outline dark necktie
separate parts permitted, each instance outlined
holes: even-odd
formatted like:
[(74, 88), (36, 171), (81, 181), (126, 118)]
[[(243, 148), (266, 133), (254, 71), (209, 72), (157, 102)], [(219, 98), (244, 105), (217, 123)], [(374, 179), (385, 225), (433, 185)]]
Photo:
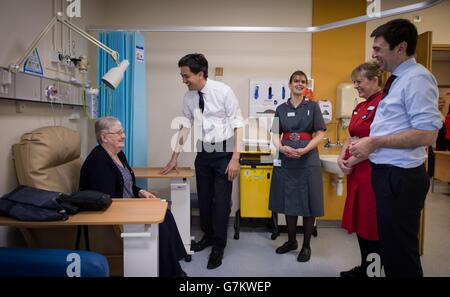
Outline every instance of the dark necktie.
[(199, 97), (199, 107), (202, 113), (203, 113), (204, 109), (204, 100), (203, 95), (201, 91), (198, 91)]
[(391, 74), (387, 80), (383, 89), (383, 98), (386, 97), (389, 92), (391, 86), (393, 82), (397, 77), (398, 76), (396, 76), (392, 74)]

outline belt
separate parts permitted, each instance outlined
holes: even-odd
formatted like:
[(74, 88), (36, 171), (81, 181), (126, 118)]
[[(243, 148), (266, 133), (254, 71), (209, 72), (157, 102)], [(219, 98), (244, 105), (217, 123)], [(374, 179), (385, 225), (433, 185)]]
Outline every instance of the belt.
[(230, 138), (222, 141), (216, 142), (204, 142), (200, 140), (198, 141), (196, 146), (197, 148), (197, 152), (206, 152), (210, 153), (217, 152), (222, 153), (224, 152), (233, 153), (234, 141), (233, 137)]
[(289, 140), (293, 141), (306, 140), (311, 140), (312, 138), (312, 133), (308, 132), (283, 132), (282, 140)]
[(395, 168), (405, 170), (411, 170), (424, 168), (425, 166), (426, 165), (422, 164), (416, 167), (408, 168), (399, 167), (394, 165), (388, 164), (378, 164), (371, 162), (370, 163), (373, 169), (374, 168), (382, 169), (391, 168)]
[(379, 169), (386, 168), (392, 168), (396, 167), (396, 166), (389, 164), (378, 164), (371, 162), (370, 162), (372, 167), (375, 168), (381, 168)]

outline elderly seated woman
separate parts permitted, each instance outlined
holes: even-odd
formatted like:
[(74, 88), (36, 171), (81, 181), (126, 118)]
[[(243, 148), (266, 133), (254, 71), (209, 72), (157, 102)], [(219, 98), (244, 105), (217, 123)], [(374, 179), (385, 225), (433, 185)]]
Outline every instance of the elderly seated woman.
[[(136, 197), (145, 198), (156, 198), (153, 194), (136, 186), (134, 173), (128, 163), (125, 155), (122, 150), (125, 144), (125, 133), (119, 120), (111, 116), (107, 116), (97, 120), (95, 124), (95, 132), (97, 140), (99, 144), (94, 148), (86, 159), (81, 169), (80, 182), (80, 190), (93, 190), (105, 193), (115, 198), (121, 197), (126, 198)], [(186, 276), (179, 263), (180, 260), (187, 256), (183, 243), (171, 211), (167, 210), (164, 221), (159, 226), (159, 276)]]

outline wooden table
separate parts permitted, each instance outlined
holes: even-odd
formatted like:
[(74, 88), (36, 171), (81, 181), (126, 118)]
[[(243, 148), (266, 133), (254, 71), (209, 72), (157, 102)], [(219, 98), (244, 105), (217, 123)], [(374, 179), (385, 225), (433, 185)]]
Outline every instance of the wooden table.
[(171, 195), (170, 199), (172, 203), (171, 211), (172, 211), (184, 245), (189, 257), (185, 260), (189, 261), (190, 257), (193, 253), (191, 250), (191, 241), (192, 239), (190, 229), (191, 224), (190, 189), (190, 183), (189, 179), (195, 176), (195, 171), (191, 168), (185, 167), (177, 168), (177, 171), (173, 170), (165, 175), (160, 174), (163, 168), (155, 167), (150, 167), (146, 168), (133, 168), (134, 173), (136, 178), (159, 179), (170, 179)]
[(160, 174), (160, 172), (164, 169), (160, 167), (148, 167), (146, 168), (133, 168), (136, 178), (154, 178), (177, 179), (184, 179), (191, 178), (195, 176), (195, 170), (191, 168), (187, 167), (180, 167), (176, 169), (178, 170), (173, 170), (165, 175)]
[(68, 220), (64, 221), (49, 221), (43, 222), (21, 221), (6, 217), (0, 217), (0, 225), (18, 227), (35, 228), (53, 226), (88, 225), (123, 225), (124, 229), (121, 235), (123, 239), (124, 253), (123, 257), (124, 265), (124, 276), (158, 276), (158, 226), (164, 219), (167, 208), (167, 202), (156, 199), (113, 199), (111, 206), (107, 209), (103, 211), (86, 211), (70, 216)]

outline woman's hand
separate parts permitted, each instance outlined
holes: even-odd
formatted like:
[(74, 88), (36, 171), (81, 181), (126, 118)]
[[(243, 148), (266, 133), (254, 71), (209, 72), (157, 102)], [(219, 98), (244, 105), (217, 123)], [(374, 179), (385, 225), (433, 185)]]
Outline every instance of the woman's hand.
[(295, 149), (289, 146), (282, 145), (279, 150), (285, 155), (290, 158), (298, 159), (300, 156), (299, 152)]
[(295, 150), (297, 151), (299, 157), (300, 157), (306, 154), (307, 153), (309, 152), (305, 149), (307, 148), (299, 148)]
[(138, 194), (140, 198), (158, 198), (150, 192), (143, 189), (141, 189)]
[(357, 158), (352, 156), (346, 160), (343, 161), (343, 163), (346, 167), (351, 168), (358, 162), (354, 162), (358, 159)]
[(342, 158), (338, 158), (338, 165), (339, 167), (345, 175), (350, 175), (352, 172), (353, 168), (348, 166), (346, 163), (346, 161), (341, 159)]

